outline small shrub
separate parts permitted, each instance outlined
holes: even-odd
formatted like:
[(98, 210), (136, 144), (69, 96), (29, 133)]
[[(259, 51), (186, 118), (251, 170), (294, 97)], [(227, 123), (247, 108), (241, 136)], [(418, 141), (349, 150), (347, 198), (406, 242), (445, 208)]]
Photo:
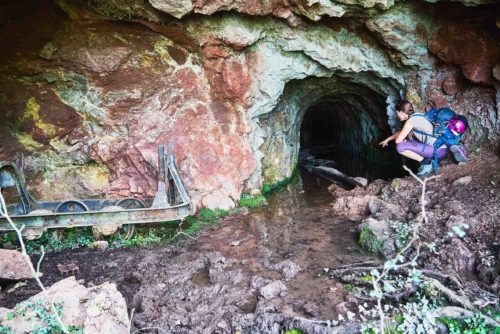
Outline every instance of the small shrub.
[(286, 334), (304, 334), (301, 330), (295, 329), (289, 329), (291, 330), (287, 330), (283, 333)]
[(217, 209), (213, 210), (205, 208), (202, 208), (197, 215), (197, 218), (204, 221), (213, 221), (222, 217), (228, 214), (228, 210)]
[(465, 319), (462, 321), (456, 319), (444, 318), (439, 318), (438, 320), (445, 324), (448, 328), (450, 334), (487, 334), (491, 333), (498, 334), (500, 333), (500, 327), (493, 328), (486, 325), (483, 317), (479, 313), (475, 313), (473, 317)]
[(262, 195), (253, 196), (249, 194), (242, 194), (239, 204), (241, 206), (245, 206), (251, 208), (262, 206), (267, 204), (267, 202), (266, 198)]

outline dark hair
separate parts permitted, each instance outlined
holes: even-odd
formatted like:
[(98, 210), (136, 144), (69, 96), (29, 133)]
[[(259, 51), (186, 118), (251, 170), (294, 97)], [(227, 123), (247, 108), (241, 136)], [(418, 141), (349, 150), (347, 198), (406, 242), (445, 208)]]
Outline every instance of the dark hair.
[(413, 104), (406, 100), (402, 100), (397, 103), (395, 109), (397, 110), (395, 111), (403, 112), (409, 115), (411, 115), (413, 112)]

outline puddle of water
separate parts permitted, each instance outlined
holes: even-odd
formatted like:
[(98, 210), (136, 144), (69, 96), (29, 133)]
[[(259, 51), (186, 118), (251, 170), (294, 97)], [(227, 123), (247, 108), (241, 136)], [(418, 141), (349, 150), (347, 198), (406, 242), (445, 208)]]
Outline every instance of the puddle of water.
[(335, 216), (329, 208), (333, 198), (326, 188), (331, 184), (321, 178), (304, 171), (288, 185), (270, 197), (268, 206), (248, 216), (250, 223), (262, 224), (265, 230), (264, 243), (273, 252), (273, 261), (280, 261), (293, 258), (303, 269), (316, 270), (342, 264), (374, 260), (373, 256), (363, 251), (357, 243), (356, 224), (342, 217)]
[(290, 313), (297, 316), (318, 317), (325, 319), (335, 319), (338, 315), (335, 306), (343, 301), (347, 294), (342, 284), (326, 277), (323, 269), (344, 264), (369, 261), (377, 261), (376, 257), (363, 251), (357, 243), (356, 223), (334, 215), (331, 210), (332, 196), (327, 190), (329, 183), (320, 178), (303, 171), (300, 176), (268, 198), (269, 205), (251, 211), (248, 215), (230, 219), (216, 230), (217, 236), (211, 235), (205, 249), (209, 250), (215, 247), (227, 257), (240, 260), (236, 267), (252, 274), (272, 280), (283, 280), (282, 274), (273, 269), (274, 265), (285, 260), (291, 260), (300, 266), (301, 271), (289, 281), (285, 281), (287, 293), (282, 299), (283, 304), (287, 306)]

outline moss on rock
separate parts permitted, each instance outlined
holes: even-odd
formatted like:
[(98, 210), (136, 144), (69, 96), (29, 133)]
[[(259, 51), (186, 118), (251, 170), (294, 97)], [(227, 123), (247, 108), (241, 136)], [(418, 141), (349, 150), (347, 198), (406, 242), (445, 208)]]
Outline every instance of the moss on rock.
[(373, 232), (368, 225), (366, 225), (362, 227), (359, 238), (359, 243), (362, 247), (371, 252), (377, 254), (381, 252), (383, 248), (385, 241), (381, 239), (378, 238)]

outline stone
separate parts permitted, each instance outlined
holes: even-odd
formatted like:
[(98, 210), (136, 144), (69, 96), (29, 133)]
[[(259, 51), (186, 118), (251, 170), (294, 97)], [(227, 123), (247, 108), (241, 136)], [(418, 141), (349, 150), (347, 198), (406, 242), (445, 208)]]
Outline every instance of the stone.
[[(379, 213), (384, 215), (386, 219), (393, 218), (398, 218), (403, 217), (404, 213), (402, 209), (399, 205), (393, 204), (382, 200), (376, 197), (371, 197), (368, 203), (369, 212), (373, 215)], [(380, 211), (384, 211), (383, 213)]]
[(335, 307), (336, 312), (340, 314), (346, 314), (348, 311), (347, 304), (346, 302), (342, 302), (338, 304)]
[(359, 242), (362, 247), (374, 253), (378, 253), (382, 255), (386, 258), (392, 257), (396, 253), (396, 248), (394, 240), (390, 239), (390, 228), (385, 221), (380, 221), (372, 218), (368, 218), (363, 221), (359, 227), (360, 231)]
[(353, 178), (363, 186), (366, 186), (368, 184), (368, 180), (366, 178), (360, 177), (355, 177)]
[(256, 188), (255, 188), (251, 190), (250, 193), (251, 196), (257, 196), (262, 195), (261, 190)]
[(498, 81), (500, 81), (500, 63), (496, 64), (496, 65), (493, 70), (493, 77)]
[(454, 186), (465, 186), (469, 184), (472, 180), (472, 177), (470, 176), (465, 176), (456, 180), (451, 184)]
[[(16, 332), (33, 332), (36, 326), (49, 327), (50, 323), (42, 323), (37, 314), (39, 308), (45, 308), (50, 315), (49, 305), (61, 305), (61, 319), (66, 326), (83, 327), (83, 333), (129, 333), (128, 327), (129, 321), (125, 299), (116, 288), (115, 284), (106, 282), (98, 286), (87, 288), (77, 283), (74, 277), (70, 277), (54, 284), (46, 290), (16, 305), (16, 310), (27, 310), (23, 312), (16, 312), (13, 318), (8, 316), (13, 310), (0, 308), (0, 321), (2, 325)], [(32, 305), (40, 305), (35, 307)]]
[(276, 264), (274, 267), (274, 269), (282, 273), (283, 277), (284, 280), (287, 281), (291, 280), (301, 269), (299, 265), (296, 263), (290, 260), (286, 260)]
[(15, 250), (0, 249), (0, 281), (5, 282), (12, 282), (25, 280), (33, 278), (30, 268), (22, 254), (22, 253)]
[(398, 178), (394, 178), (391, 182), (390, 185), (392, 189), (397, 192), (401, 186), (402, 182), (402, 179)]
[(157, 9), (173, 16), (179, 19), (191, 12), (193, 9), (193, 5), (191, 0), (167, 1), (169, 0), (149, 0), (149, 2), (153, 7)]
[(107, 249), (109, 245), (108, 241), (104, 240), (93, 241), (89, 246), (91, 248), (95, 248), (103, 250), (105, 250)]
[(286, 292), (287, 289), (285, 285), (282, 281), (276, 280), (275, 280), (261, 288), (259, 292), (261, 296), (265, 299), (271, 299), (279, 296)]

